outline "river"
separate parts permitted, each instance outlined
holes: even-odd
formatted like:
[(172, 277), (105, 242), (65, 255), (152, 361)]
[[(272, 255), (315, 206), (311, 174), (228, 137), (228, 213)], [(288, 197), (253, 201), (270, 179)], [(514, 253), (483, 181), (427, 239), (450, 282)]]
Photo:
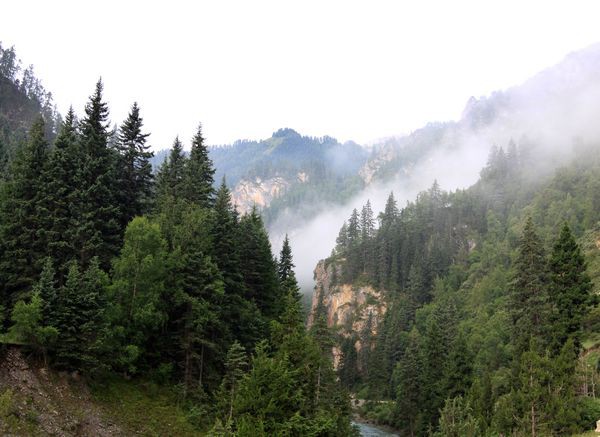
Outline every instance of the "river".
[(373, 425), (363, 423), (359, 422), (353, 422), (354, 425), (358, 427), (361, 437), (393, 437), (398, 435), (386, 431)]

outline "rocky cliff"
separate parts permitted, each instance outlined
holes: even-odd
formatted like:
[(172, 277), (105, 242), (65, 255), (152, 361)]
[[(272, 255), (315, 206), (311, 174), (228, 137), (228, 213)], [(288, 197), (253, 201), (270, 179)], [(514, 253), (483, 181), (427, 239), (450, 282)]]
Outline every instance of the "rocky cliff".
[(257, 177), (251, 180), (243, 179), (235, 186), (232, 192), (232, 199), (237, 211), (241, 214), (247, 213), (255, 206), (260, 209), (267, 208), (274, 199), (283, 195), (290, 187), (293, 183), (306, 183), (309, 179), (308, 175), (303, 172), (299, 172), (294, 180), (290, 180), (280, 176), (264, 179)]
[[(386, 311), (386, 305), (384, 299), (384, 292), (376, 290), (370, 285), (357, 285), (337, 283), (336, 279), (341, 277), (341, 265), (320, 260), (314, 271), (316, 284), (311, 306), (311, 311), (309, 316), (308, 325), (312, 324), (316, 309), (321, 299), (327, 314), (327, 324), (342, 336), (347, 337), (357, 336), (364, 331), (365, 325), (371, 315), (371, 321), (372, 335), (375, 335)], [(334, 368), (338, 366), (340, 358), (340, 351), (337, 346), (333, 348)], [(359, 338), (354, 346), (358, 353), (362, 346)]]

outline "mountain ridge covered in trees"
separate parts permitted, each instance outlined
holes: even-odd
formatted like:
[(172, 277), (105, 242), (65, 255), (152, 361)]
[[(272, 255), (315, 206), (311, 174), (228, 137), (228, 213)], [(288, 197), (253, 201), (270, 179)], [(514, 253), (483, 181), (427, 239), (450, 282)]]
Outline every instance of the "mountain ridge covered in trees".
[[(398, 428), (403, 435), (567, 435), (591, 428), (598, 418), (600, 404), (588, 388), (597, 377), (598, 289), (599, 272), (598, 251), (600, 211), (597, 200), (600, 169), (598, 142), (564, 144), (571, 157), (556, 170), (549, 173), (540, 154), (550, 153), (539, 144), (510, 142), (505, 148), (493, 148), (479, 181), (470, 188), (449, 193), (442, 191), (437, 183), (400, 209), (392, 193), (378, 218), (367, 203), (359, 213), (356, 209), (341, 229), (334, 253), (324, 262), (339, 272), (338, 284), (369, 284), (384, 293), (387, 310), (376, 331), (348, 332), (336, 341), (342, 352), (338, 372), (345, 386), (372, 400), (362, 412), (373, 419)], [(354, 347), (357, 341), (371, 353), (358, 355)]]

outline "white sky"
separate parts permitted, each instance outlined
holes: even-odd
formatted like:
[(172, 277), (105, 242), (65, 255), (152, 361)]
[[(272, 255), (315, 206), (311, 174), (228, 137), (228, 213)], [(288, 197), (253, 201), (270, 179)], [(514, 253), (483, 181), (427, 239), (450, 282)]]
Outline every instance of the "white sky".
[(79, 114), (98, 77), (102, 75), (113, 121), (120, 123), (134, 100), (138, 100), (154, 149), (167, 148), (178, 133), (187, 144), (198, 122), (202, 121), (208, 144), (224, 144), (241, 138), (264, 139), (279, 127), (292, 127), (303, 134), (366, 142), (385, 136), (408, 132), (429, 121), (457, 119), (470, 95), (479, 96), (520, 83), (538, 71), (561, 60), (567, 53), (600, 41), (600, 1), (590, 1), (306, 1), (226, 1), (44, 1), (14, 0), (3, 2), (0, 14), (0, 39), (5, 47), (14, 44), (24, 64), (33, 64), (45, 87), (53, 92), (60, 111), (64, 114), (71, 103)]

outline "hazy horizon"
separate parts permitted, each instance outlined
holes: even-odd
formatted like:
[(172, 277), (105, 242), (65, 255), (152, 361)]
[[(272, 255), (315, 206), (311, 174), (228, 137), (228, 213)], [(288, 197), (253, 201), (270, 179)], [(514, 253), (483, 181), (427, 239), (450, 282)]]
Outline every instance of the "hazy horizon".
[(53, 93), (59, 112), (64, 114), (71, 103), (79, 114), (99, 77), (103, 78), (113, 124), (122, 122), (134, 100), (139, 102), (153, 150), (167, 149), (178, 134), (187, 147), (198, 122), (202, 122), (208, 145), (223, 145), (240, 139), (261, 140), (280, 128), (289, 127), (309, 136), (333, 136), (341, 142), (351, 140), (364, 145), (381, 138), (408, 133), (430, 121), (457, 120), (470, 96), (482, 96), (517, 85), (543, 69), (559, 62), (569, 53), (600, 41), (600, 30), (595, 21), (600, 4), (584, 1), (567, 4), (543, 3), (543, 15), (537, 2), (482, 5), (474, 1), (445, 4), (430, 2), (406, 5), (384, 2), (376, 6), (342, 2), (287, 4), (265, 1), (192, 5), (182, 2), (170, 2), (168, 8), (159, 4), (107, 2), (91, 15), (85, 6), (69, 1), (57, 2), (11, 2), (4, 6), (7, 16), (21, 16), (36, 8), (26, 27), (17, 20), (5, 21), (0, 39), (5, 47), (14, 45), (25, 66), (31, 63), (45, 87)]

